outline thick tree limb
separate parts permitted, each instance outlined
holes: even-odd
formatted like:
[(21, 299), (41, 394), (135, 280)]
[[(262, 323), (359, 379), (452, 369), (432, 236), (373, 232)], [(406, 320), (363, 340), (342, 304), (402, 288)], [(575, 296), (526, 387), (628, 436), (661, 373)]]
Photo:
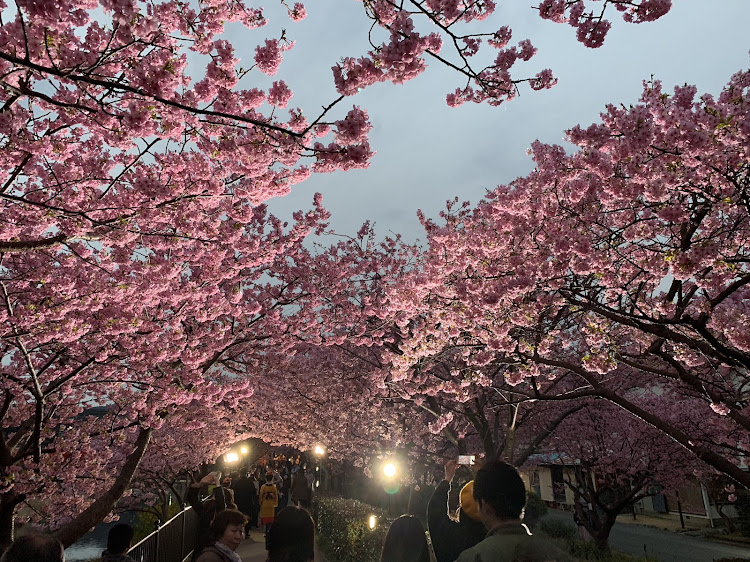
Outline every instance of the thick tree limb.
[(152, 429), (142, 429), (136, 441), (136, 447), (128, 457), (119, 474), (110, 488), (100, 496), (87, 508), (71, 521), (54, 533), (54, 537), (61, 541), (66, 548), (73, 544), (109, 514), (128, 487), (146, 451), (152, 435)]

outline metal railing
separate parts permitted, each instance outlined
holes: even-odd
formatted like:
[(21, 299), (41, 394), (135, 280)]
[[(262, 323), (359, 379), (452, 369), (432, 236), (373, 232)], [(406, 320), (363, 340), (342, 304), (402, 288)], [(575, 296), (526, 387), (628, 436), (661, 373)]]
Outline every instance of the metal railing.
[(184, 562), (189, 559), (192, 554), (198, 527), (198, 517), (192, 507), (188, 507), (161, 526), (157, 520), (155, 531), (146, 537), (130, 549), (128, 555), (137, 562)]

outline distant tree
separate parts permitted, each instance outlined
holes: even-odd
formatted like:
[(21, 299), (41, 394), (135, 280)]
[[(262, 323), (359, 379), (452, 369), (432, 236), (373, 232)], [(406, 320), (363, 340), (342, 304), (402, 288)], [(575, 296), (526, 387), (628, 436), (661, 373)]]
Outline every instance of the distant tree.
[(679, 490), (697, 471), (705, 466), (667, 436), (611, 404), (601, 401), (592, 401), (564, 421), (545, 445), (545, 450), (555, 455), (559, 462), (568, 466), (564, 484), (573, 492), (575, 513), (580, 524), (588, 531), (597, 547), (604, 552), (609, 550), (609, 535), (618, 515), (631, 510), (638, 501), (656, 493), (655, 490)]

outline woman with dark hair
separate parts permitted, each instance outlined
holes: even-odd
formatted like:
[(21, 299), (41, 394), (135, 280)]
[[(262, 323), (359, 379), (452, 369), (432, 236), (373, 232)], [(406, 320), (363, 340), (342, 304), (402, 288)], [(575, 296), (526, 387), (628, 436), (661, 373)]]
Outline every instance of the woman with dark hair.
[(211, 524), (210, 529), (214, 543), (203, 550), (195, 562), (242, 562), (240, 556), (235, 552), (244, 539), (244, 529), (247, 519), (243, 513), (232, 509), (226, 509), (215, 516)]
[(270, 530), (268, 540), (268, 557), (267, 562), (310, 562), (314, 560), (314, 552), (315, 532), (314, 523), (309, 513), (304, 509), (294, 506), (289, 506), (279, 511)]
[(384, 542), (380, 560), (384, 562), (430, 562), (429, 549), (424, 528), (421, 522), (416, 517), (409, 515), (403, 515), (394, 521), (390, 526)]

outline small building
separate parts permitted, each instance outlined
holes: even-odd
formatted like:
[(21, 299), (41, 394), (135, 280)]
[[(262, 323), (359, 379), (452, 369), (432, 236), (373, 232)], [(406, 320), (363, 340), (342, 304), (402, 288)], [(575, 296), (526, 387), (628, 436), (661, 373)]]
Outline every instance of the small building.
[[(687, 480), (677, 492), (663, 493), (660, 486), (652, 487), (651, 495), (636, 502), (634, 508), (635, 514), (660, 514), (671, 517), (680, 518), (680, 512), (684, 516), (706, 519), (711, 526), (721, 518), (704, 485), (696, 479)], [(558, 455), (536, 455), (531, 458), (532, 462), (538, 463), (521, 471), (521, 475), (529, 491), (539, 496), (549, 507), (559, 509), (572, 511), (575, 500), (573, 492), (565, 482), (574, 479), (575, 463), (565, 461)], [(729, 517), (736, 518), (736, 511), (732, 505), (722, 507), (723, 512)]]

